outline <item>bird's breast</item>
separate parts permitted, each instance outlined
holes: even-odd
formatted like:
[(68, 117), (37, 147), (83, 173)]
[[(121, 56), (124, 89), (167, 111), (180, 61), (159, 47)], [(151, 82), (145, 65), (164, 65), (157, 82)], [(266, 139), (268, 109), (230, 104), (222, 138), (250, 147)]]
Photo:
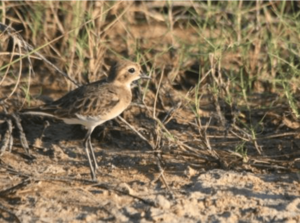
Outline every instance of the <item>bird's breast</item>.
[(120, 89), (120, 90), (118, 93), (118, 101), (114, 101), (117, 102), (112, 106), (106, 108), (108, 109), (103, 108), (103, 112), (97, 114), (101, 116), (101, 118), (105, 120), (109, 120), (114, 118), (118, 116), (130, 105), (132, 98), (132, 96), (131, 91), (128, 91)]

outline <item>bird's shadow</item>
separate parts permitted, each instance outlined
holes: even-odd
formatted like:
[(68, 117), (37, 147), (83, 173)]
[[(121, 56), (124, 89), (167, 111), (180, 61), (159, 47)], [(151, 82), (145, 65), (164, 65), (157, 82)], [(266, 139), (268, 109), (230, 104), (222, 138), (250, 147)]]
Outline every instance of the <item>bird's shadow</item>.
[[(78, 166), (80, 162), (84, 166), (88, 166), (88, 162), (84, 151), (83, 140), (87, 131), (87, 130), (80, 125), (70, 125), (66, 124), (62, 121), (46, 117), (29, 116), (31, 117), (22, 118), (22, 124), (28, 143), (30, 146), (30, 153), (42, 157), (47, 157), (50, 159), (54, 159), (60, 164), (70, 163), (70, 166)], [(103, 168), (107, 168), (112, 165), (120, 169), (135, 168), (139, 169), (141, 168), (139, 164), (145, 157), (144, 151), (151, 150), (146, 142), (143, 142), (135, 133), (130, 130), (124, 130), (115, 120), (111, 120), (98, 127), (93, 131), (92, 138), (92, 142), (95, 152), (96, 157), (98, 161), (98, 165)], [(62, 155), (67, 157), (61, 157)]]
[(38, 138), (44, 142), (48, 142), (57, 143), (62, 140), (77, 140), (84, 137), (86, 131), (78, 125), (67, 125), (62, 121), (46, 117), (30, 116), (24, 118), (24, 115), (22, 118), (22, 126), (27, 140), (30, 145), (33, 145)]
[[(22, 124), (25, 135), (29, 145), (37, 150), (41, 155), (50, 156), (50, 157), (54, 155), (53, 146), (56, 145), (60, 145), (62, 141), (64, 145), (59, 147), (64, 151), (64, 153), (73, 159), (76, 155), (77, 156), (72, 148), (77, 147), (83, 148), (83, 140), (87, 132), (87, 131), (83, 126), (79, 125), (70, 125), (66, 124), (62, 121), (46, 117), (30, 116), (22, 119)], [(133, 133), (124, 135), (118, 125), (113, 119), (95, 128), (92, 134), (92, 141), (95, 146), (93, 147), (99, 147), (99, 144), (105, 144), (104, 148), (105, 147), (122, 147), (123, 144), (132, 146), (131, 142)], [(84, 152), (82, 155), (85, 156)]]

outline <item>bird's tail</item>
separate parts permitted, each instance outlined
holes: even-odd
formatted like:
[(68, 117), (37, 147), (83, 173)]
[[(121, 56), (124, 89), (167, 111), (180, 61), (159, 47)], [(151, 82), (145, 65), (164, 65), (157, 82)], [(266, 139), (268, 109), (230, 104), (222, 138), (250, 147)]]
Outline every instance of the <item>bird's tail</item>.
[(54, 115), (49, 112), (46, 110), (45, 110), (38, 108), (34, 108), (32, 109), (25, 109), (20, 111), (20, 114), (29, 115), (45, 116), (50, 117), (54, 117)]

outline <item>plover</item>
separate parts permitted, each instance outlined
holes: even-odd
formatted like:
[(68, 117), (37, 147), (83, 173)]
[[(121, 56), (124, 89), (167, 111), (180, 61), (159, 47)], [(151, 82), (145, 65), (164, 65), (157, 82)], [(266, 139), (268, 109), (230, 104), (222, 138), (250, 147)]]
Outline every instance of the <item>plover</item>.
[[(68, 93), (59, 99), (43, 106), (39, 108), (28, 109), (21, 111), (24, 114), (48, 116), (62, 120), (68, 124), (80, 124), (86, 127), (87, 131), (84, 140), (84, 145), (90, 168), (92, 179), (96, 181), (96, 173), (95, 171), (98, 167), (91, 141), (91, 135), (95, 127), (118, 116), (130, 105), (132, 98), (131, 88), (130, 86), (132, 82), (141, 78), (149, 78), (143, 73), (139, 64), (133, 62), (123, 61), (117, 61), (110, 69), (106, 84), (100, 81), (98, 81), (82, 86)], [(92, 157), (91, 161), (90, 153)]]

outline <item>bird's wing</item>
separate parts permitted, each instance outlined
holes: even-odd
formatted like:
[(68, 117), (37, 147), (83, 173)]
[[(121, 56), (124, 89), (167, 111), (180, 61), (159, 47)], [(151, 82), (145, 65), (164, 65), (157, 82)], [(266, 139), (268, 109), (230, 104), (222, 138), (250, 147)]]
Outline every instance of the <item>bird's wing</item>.
[(30, 109), (30, 111), (48, 114), (54, 116), (58, 118), (75, 118), (79, 115), (86, 116), (95, 116), (104, 115), (115, 107), (120, 101), (120, 97), (116, 89), (115, 89), (108, 84), (98, 85), (100, 84), (92, 84), (80, 87), (68, 93), (61, 98), (55, 101), (45, 105), (37, 109)]

